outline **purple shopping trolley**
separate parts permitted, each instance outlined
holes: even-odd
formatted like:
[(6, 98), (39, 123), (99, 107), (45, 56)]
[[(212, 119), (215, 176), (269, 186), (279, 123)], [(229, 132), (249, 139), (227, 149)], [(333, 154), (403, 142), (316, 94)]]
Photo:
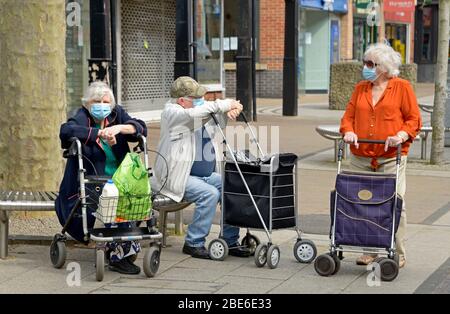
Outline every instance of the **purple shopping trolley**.
[[(329, 253), (321, 255), (315, 260), (315, 268), (318, 274), (324, 276), (334, 275), (339, 271), (340, 261), (343, 257), (343, 252), (370, 253), (387, 256), (377, 258), (373, 266), (376, 275), (384, 281), (393, 281), (398, 276), (398, 256), (395, 251), (395, 234), (398, 228), (401, 214), (403, 201), (397, 193), (397, 185), (401, 155), (401, 145), (397, 146), (396, 173), (358, 172), (341, 171), (342, 155), (344, 142), (340, 142), (338, 158), (338, 170), (335, 188), (331, 193), (330, 202), (331, 223), (330, 234), (331, 244)], [(386, 141), (372, 140), (359, 140), (360, 143), (380, 144), (384, 145)]]

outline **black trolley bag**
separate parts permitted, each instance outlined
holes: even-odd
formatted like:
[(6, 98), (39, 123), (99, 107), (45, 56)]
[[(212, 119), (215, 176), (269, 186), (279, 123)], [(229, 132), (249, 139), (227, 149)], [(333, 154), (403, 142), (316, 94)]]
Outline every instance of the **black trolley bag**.
[[(385, 281), (392, 281), (397, 277), (399, 269), (398, 264), (398, 256), (395, 250), (395, 236), (400, 222), (403, 200), (397, 193), (397, 184), (401, 159), (401, 145), (397, 145), (396, 168), (396, 174), (347, 171), (341, 171), (341, 167), (344, 144), (342, 140), (339, 145), (338, 160), (338, 167), (335, 188), (331, 193), (330, 204), (331, 225), (330, 230), (330, 252), (317, 257), (315, 264), (315, 270), (319, 275), (328, 276), (336, 274), (340, 268), (340, 261), (343, 257), (343, 252), (350, 252), (367, 254), (371, 253), (387, 256), (377, 258), (373, 267), (376, 275)], [(385, 140), (358, 140), (359, 143), (365, 143), (377, 145), (385, 145)]]
[[(241, 246), (249, 248), (254, 256), (256, 266), (263, 267), (266, 263), (271, 268), (276, 268), (280, 259), (280, 251), (278, 246), (272, 243), (272, 229), (293, 228), (297, 233), (297, 240), (294, 247), (294, 256), (300, 263), (310, 263), (315, 259), (317, 252), (316, 246), (312, 241), (301, 238), (301, 231), (299, 227), (297, 189), (297, 155), (290, 153), (264, 155), (255, 135), (244, 114), (241, 114), (263, 158), (255, 160), (247, 158), (238, 158), (238, 153), (233, 152), (214, 114), (211, 115), (220, 130), (229, 154), (226, 156), (232, 159), (224, 162), (222, 173), (222, 189), (221, 232), (219, 238), (211, 241), (208, 248), (210, 256), (213, 260), (222, 260), (227, 256), (228, 245), (222, 238), (224, 224), (247, 228), (247, 233), (242, 241)], [(264, 230), (267, 236), (268, 242), (263, 244), (255, 235), (249, 233), (249, 228), (260, 229)]]

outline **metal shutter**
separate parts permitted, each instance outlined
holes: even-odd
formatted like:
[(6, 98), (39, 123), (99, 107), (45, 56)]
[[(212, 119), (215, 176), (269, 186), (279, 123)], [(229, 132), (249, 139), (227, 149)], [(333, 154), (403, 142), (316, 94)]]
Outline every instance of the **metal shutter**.
[[(122, 45), (121, 56), (122, 69), (121, 73), (122, 95), (122, 104), (128, 111), (144, 111), (161, 109), (168, 98), (170, 88), (174, 75), (175, 48), (176, 38), (176, 0), (121, 0), (121, 41)], [(146, 48), (145, 42), (149, 42)]]

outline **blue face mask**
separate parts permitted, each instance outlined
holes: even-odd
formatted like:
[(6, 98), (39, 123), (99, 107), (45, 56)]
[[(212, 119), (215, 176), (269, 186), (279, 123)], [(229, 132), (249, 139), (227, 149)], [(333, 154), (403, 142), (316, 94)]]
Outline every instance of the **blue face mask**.
[(111, 108), (110, 104), (100, 103), (96, 103), (92, 104), (90, 111), (91, 116), (96, 120), (99, 121), (101, 121), (107, 117), (111, 114)]
[(372, 82), (374, 82), (378, 77), (376, 73), (376, 69), (375, 67), (371, 68), (369, 68), (366, 66), (364, 66), (362, 73), (363, 78)]
[(204, 98), (195, 98), (192, 100), (193, 106), (194, 107), (202, 106), (203, 105), (205, 101)]

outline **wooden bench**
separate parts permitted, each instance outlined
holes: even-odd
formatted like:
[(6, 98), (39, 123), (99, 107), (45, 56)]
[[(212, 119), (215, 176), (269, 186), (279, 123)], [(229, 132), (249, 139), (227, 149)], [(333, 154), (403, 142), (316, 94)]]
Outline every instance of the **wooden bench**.
[[(58, 194), (57, 192), (44, 192), (40, 191), (32, 192), (6, 191), (0, 191), (0, 258), (5, 259), (8, 255), (9, 223), (9, 211), (55, 211), (55, 200)], [(159, 212), (160, 218), (160, 231), (163, 235), (162, 245), (166, 247), (167, 227), (167, 214), (170, 212), (177, 212), (175, 226), (177, 234), (182, 232), (182, 216), (180, 212), (178, 212), (191, 204), (187, 202), (176, 203), (171, 199), (163, 195), (158, 195), (153, 198), (153, 208)]]

